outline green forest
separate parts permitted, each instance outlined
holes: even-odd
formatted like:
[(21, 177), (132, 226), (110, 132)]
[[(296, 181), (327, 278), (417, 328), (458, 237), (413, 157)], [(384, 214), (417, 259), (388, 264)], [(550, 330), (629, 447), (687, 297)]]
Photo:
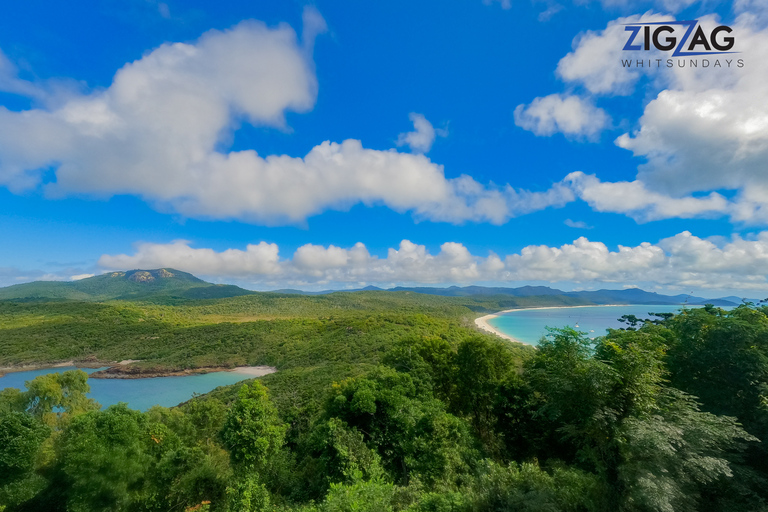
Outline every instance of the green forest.
[(257, 365), (274, 365), (279, 372), (197, 397), (177, 407), (135, 411), (122, 404), (104, 409), (88, 397), (88, 376), (80, 370), (37, 377), (22, 391), (9, 388), (0, 392), (0, 511), (291, 511), (302, 512), (639, 511), (768, 511), (768, 306), (745, 304), (729, 311), (710, 306), (668, 314), (624, 318), (626, 327), (594, 340), (573, 329), (552, 329), (534, 349), (476, 331), (474, 317), (505, 308), (538, 305), (548, 298), (438, 297), (405, 292), (358, 292), (313, 296), (255, 294), (218, 299), (158, 298), (144, 302), (0, 301), (0, 366), (68, 360), (101, 362), (136, 359), (138, 371)]

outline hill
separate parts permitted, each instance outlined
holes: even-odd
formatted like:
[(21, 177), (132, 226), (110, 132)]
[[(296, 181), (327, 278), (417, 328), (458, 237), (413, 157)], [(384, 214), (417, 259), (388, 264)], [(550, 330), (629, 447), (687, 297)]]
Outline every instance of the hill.
[(161, 298), (202, 299), (225, 298), (251, 294), (251, 292), (233, 285), (219, 285), (206, 282), (191, 274), (173, 269), (162, 268), (151, 270), (134, 270), (123, 272), (112, 272), (72, 282), (42, 281), (21, 284), (0, 288), (0, 300), (47, 300), (103, 301), (108, 300), (147, 300)]
[[(135, 300), (169, 303), (180, 300), (219, 299), (249, 295), (256, 293), (233, 285), (211, 284), (185, 272), (164, 268), (151, 270), (134, 270), (123, 272), (112, 272), (72, 282), (42, 281), (15, 285), (0, 289), (0, 300), (29, 301), (73, 300), (82, 301)], [(386, 290), (373, 286), (352, 290), (303, 291), (292, 289), (274, 290), (275, 294), (317, 296), (341, 292), (408, 292), (447, 297), (460, 297), (497, 300), (504, 302), (504, 298), (538, 298), (553, 305), (618, 304), (687, 304), (692, 306), (710, 304), (720, 307), (735, 306), (743, 302), (735, 296), (712, 299), (683, 294), (671, 296), (634, 288), (619, 290), (607, 290), (567, 292), (546, 286), (500, 287), (473, 286), (460, 287), (397, 287)]]
[(500, 296), (523, 297), (570, 297), (581, 301), (598, 305), (607, 304), (640, 304), (644, 305), (675, 304), (701, 305), (712, 304), (719, 307), (728, 306), (735, 306), (741, 303), (741, 299), (730, 297), (710, 299), (683, 294), (672, 296), (649, 292), (636, 288), (617, 290), (607, 290), (566, 292), (561, 290), (545, 286), (526, 286), (515, 288), (472, 286), (461, 287), (452, 286), (443, 288), (435, 287), (396, 287), (389, 291), (408, 291), (425, 294), (452, 297), (491, 297)]

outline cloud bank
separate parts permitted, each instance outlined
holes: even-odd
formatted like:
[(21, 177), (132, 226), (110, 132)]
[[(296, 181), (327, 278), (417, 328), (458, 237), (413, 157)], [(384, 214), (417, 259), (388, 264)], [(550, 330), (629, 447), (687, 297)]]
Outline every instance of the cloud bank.
[(531, 281), (579, 283), (585, 285), (628, 285), (646, 283), (664, 288), (765, 290), (768, 285), (768, 230), (749, 240), (735, 236), (732, 240), (718, 244), (685, 231), (655, 244), (646, 242), (634, 247), (620, 246), (613, 251), (604, 244), (581, 237), (563, 246), (530, 245), (515, 253), (503, 256), (492, 253), (484, 256), (472, 254), (462, 243), (446, 242), (435, 255), (424, 246), (403, 239), (398, 248), (390, 248), (385, 258), (372, 255), (362, 242), (348, 248), (307, 244), (298, 248), (289, 259), (280, 259), (278, 245), (263, 242), (240, 249), (230, 249), (220, 252), (205, 248), (193, 248), (188, 241), (179, 240), (166, 244), (143, 243), (138, 245), (134, 254), (102, 255), (97, 264), (105, 270), (170, 267), (200, 275), (218, 278), (236, 278), (261, 286), (351, 285), (362, 286), (369, 284), (492, 283)]

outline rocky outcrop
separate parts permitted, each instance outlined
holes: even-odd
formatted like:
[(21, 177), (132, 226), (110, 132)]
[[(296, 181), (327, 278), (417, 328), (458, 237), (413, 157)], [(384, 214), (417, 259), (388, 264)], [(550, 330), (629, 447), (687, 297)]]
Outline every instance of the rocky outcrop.
[(147, 271), (137, 271), (127, 278), (131, 281), (139, 283), (146, 283), (154, 281), (155, 277), (151, 273)]

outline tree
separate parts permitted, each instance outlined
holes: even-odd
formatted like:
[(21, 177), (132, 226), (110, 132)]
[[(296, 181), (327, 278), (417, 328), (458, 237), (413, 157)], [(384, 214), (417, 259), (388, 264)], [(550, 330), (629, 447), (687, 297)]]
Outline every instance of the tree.
[(145, 486), (145, 477), (154, 460), (149, 451), (154, 443), (147, 419), (142, 413), (130, 409), (122, 402), (103, 411), (93, 411), (74, 417), (63, 433), (60, 445), (60, 462), (66, 488), (67, 511), (120, 510), (142, 499)]
[(743, 305), (729, 312), (716, 308), (692, 310), (668, 323), (673, 336), (668, 356), (672, 384), (679, 388), (700, 398), (706, 410), (715, 414), (723, 414), (739, 418), (750, 432), (764, 440), (768, 440), (768, 340), (768, 316), (761, 310)]
[(367, 445), (378, 453), (384, 467), (398, 484), (407, 484), (413, 476), (417, 475), (428, 484), (444, 479), (453, 480), (468, 470), (467, 461), (475, 455), (471, 447), (472, 442), (465, 422), (445, 411), (445, 405), (431, 396), (418, 394), (411, 376), (385, 367), (379, 367), (364, 377), (349, 379), (334, 385), (334, 394), (326, 405), (326, 415), (330, 418), (337, 418), (349, 427), (361, 433)]
[(90, 411), (99, 409), (101, 405), (85, 395), (91, 390), (87, 382), (88, 376), (83, 370), (72, 370), (61, 373), (53, 373), (41, 375), (26, 383), (27, 390), (25, 394), (26, 408), (32, 415), (42, 419), (48, 425), (52, 426), (75, 415)]
[(499, 442), (493, 435), (496, 421), (494, 410), (499, 389), (516, 371), (510, 352), (501, 343), (492, 343), (481, 337), (474, 337), (460, 343), (454, 361), (455, 380), (454, 395), (451, 401), (450, 411), (456, 414), (468, 416), (475, 431), (488, 449), (495, 453), (500, 449)]
[(731, 467), (724, 455), (739, 447), (740, 442), (753, 439), (731, 418), (702, 413), (693, 397), (663, 384), (666, 371), (663, 362), (666, 346), (657, 326), (649, 326), (638, 331), (611, 331), (607, 337), (599, 339), (593, 350), (589, 342), (573, 329), (553, 330), (552, 339), (540, 344), (540, 352), (529, 367), (532, 386), (543, 395), (544, 403), (540, 411), (559, 424), (559, 431), (578, 448), (577, 461), (603, 478), (608, 490), (608, 510), (652, 510), (657, 511), (694, 510), (703, 487), (719, 478), (731, 476)]
[(14, 481), (19, 480), (30, 474), (34, 467), (35, 457), (40, 446), (50, 433), (50, 429), (39, 421), (26, 414), (18, 412), (0, 414), (0, 487)]
[(231, 459), (234, 465), (253, 470), (257, 470), (263, 467), (272, 456), (277, 452), (284, 442), (286, 427), (279, 419), (276, 408), (269, 399), (267, 388), (258, 381), (254, 381), (252, 385), (245, 384), (240, 388), (237, 399), (228, 412), (221, 433), (221, 438), (224, 445), (229, 451)]

